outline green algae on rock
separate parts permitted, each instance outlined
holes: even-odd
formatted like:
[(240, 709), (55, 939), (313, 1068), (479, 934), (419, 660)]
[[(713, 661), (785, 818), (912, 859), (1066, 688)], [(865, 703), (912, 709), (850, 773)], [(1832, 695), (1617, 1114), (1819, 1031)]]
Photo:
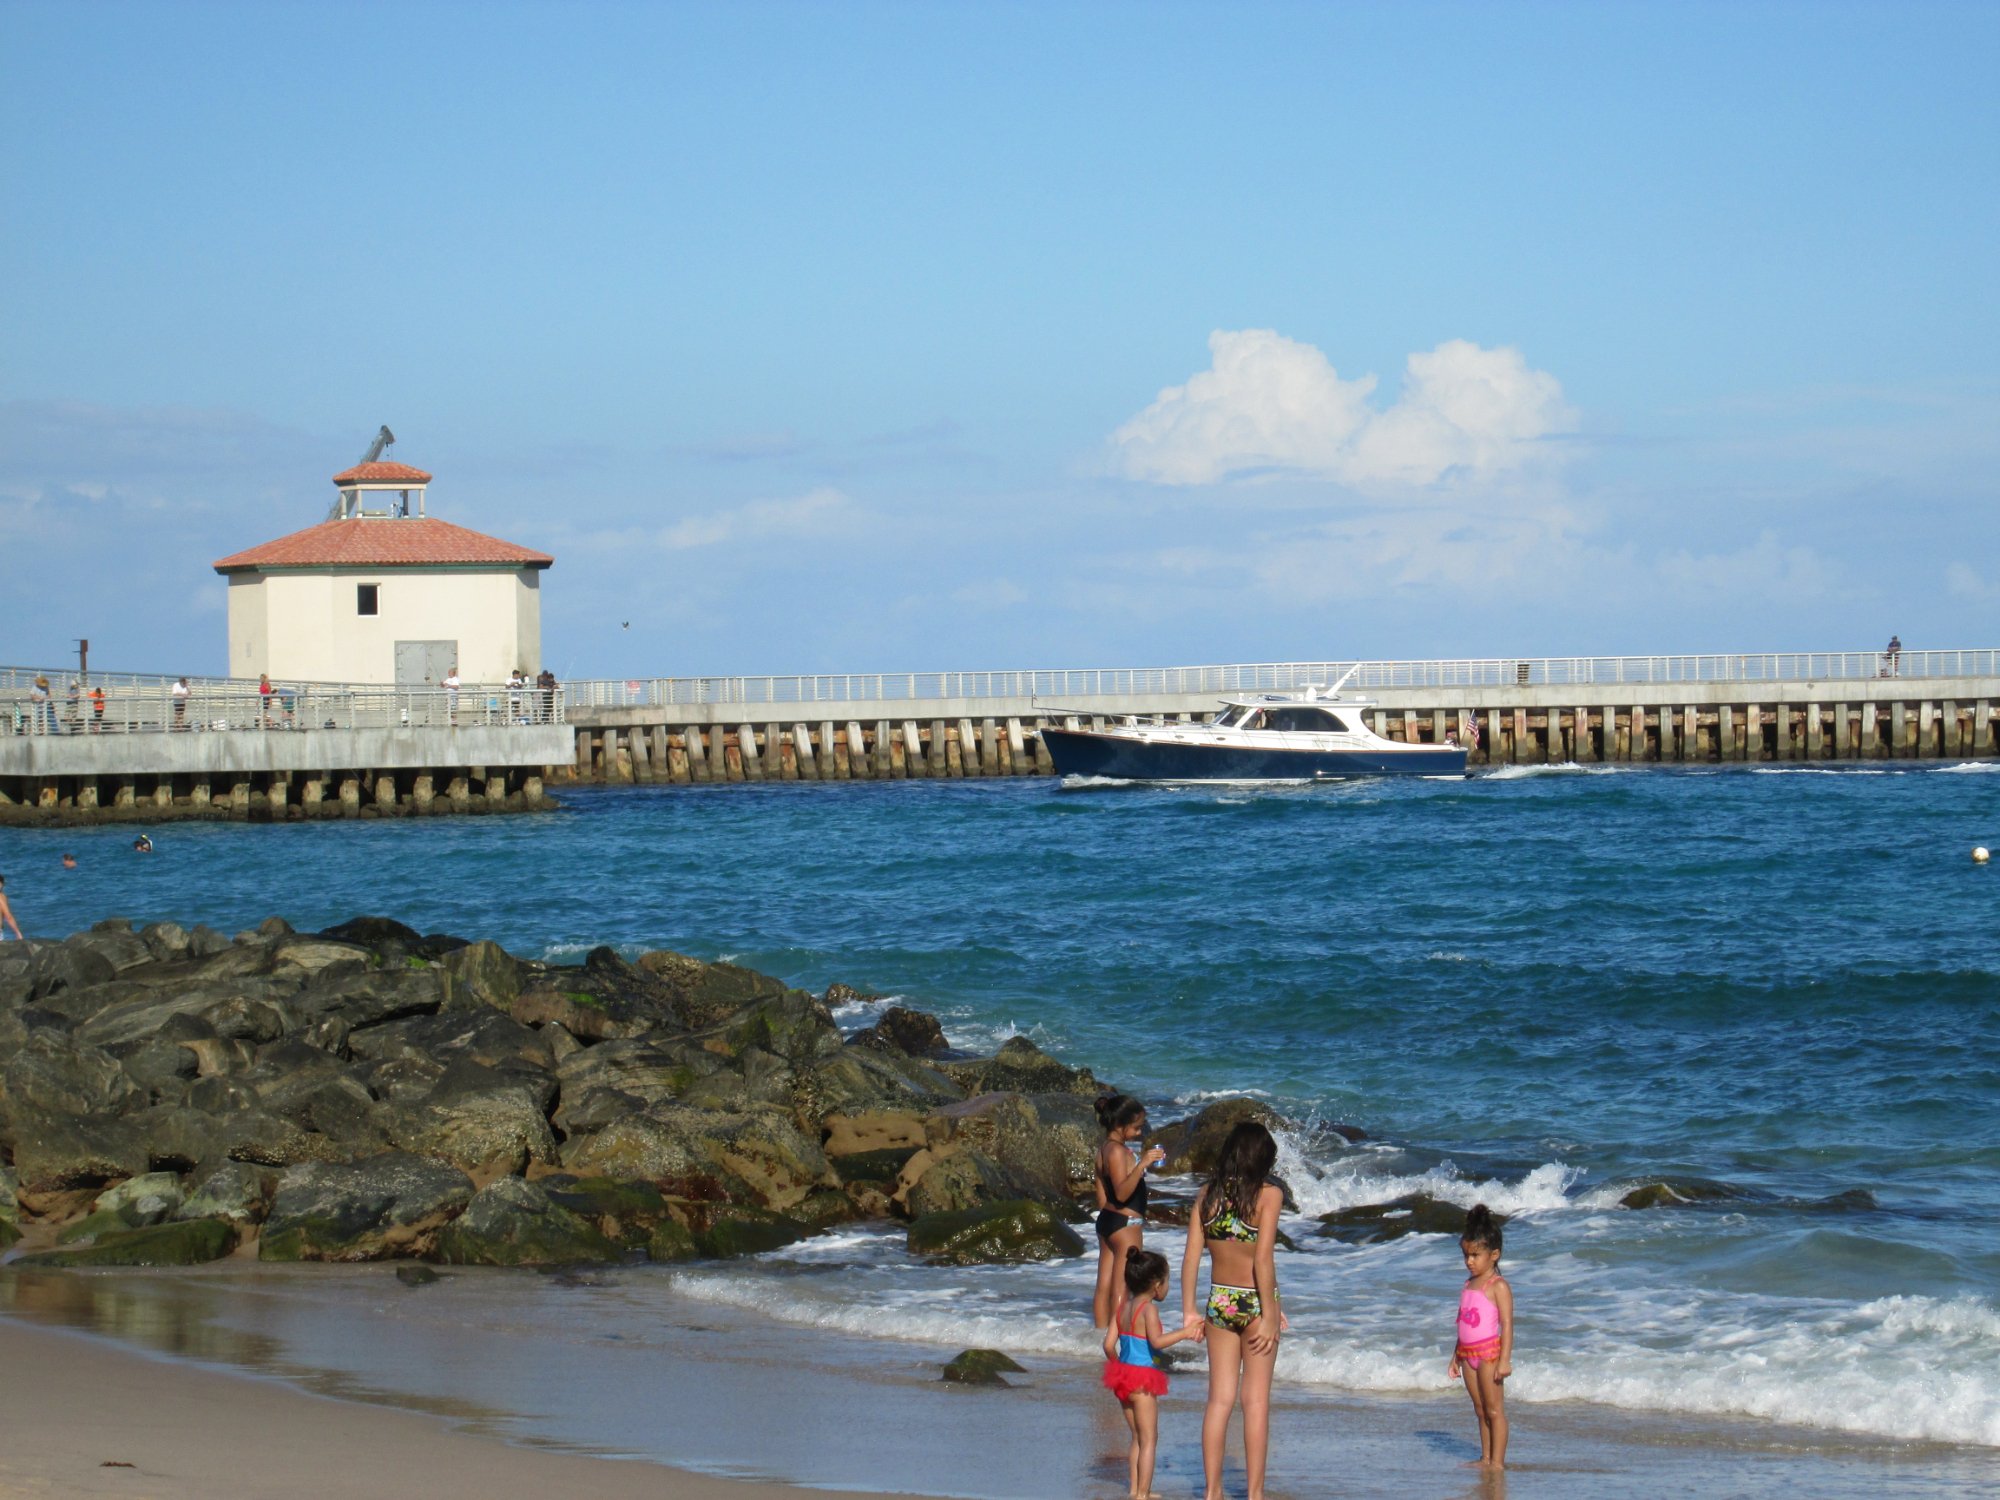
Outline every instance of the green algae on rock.
[(1047, 1205), (1022, 1199), (918, 1218), (907, 1230), (907, 1246), (911, 1253), (942, 1264), (1010, 1263), (1076, 1257), (1084, 1252), (1083, 1239)]

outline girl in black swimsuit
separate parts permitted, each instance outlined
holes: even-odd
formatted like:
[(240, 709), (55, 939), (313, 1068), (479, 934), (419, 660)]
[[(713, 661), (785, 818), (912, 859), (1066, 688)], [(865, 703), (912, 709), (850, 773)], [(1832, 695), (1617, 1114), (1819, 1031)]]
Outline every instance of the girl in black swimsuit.
[(1096, 1101), (1096, 1111), (1106, 1134), (1096, 1161), (1097, 1229), (1100, 1256), (1093, 1308), (1096, 1327), (1107, 1327), (1123, 1281), (1125, 1257), (1142, 1244), (1144, 1215), (1147, 1202), (1146, 1169), (1164, 1159), (1165, 1151), (1156, 1146), (1137, 1153), (1134, 1148), (1145, 1133), (1147, 1121), (1143, 1104), (1127, 1095), (1109, 1094)]

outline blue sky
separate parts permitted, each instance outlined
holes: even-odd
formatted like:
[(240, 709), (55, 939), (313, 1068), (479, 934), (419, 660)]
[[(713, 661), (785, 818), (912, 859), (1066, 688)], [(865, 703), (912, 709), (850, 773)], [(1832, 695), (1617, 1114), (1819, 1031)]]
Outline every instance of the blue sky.
[(1849, 647), (1993, 644), (2000, 593), (2000, 89), (2000, 7), (1984, 5), (33, 5), (0, 11), (0, 550), (6, 559), (5, 661), (54, 662), (83, 634), (103, 667), (219, 671), (226, 649), (217, 556), (316, 521), (379, 422), (396, 428), (396, 457), (434, 470), (433, 513), (546, 550), (545, 657), (564, 676)]

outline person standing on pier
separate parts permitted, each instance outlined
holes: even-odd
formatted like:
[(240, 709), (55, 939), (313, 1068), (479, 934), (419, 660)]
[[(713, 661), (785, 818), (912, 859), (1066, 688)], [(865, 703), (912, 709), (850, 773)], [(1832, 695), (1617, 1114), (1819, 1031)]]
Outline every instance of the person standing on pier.
[(36, 677), (29, 695), (31, 711), (32, 731), (37, 734), (55, 733), (56, 727), (54, 719), (48, 678), (44, 675)]
[(1899, 659), (1902, 648), (1899, 635), (1892, 634), (1884, 653), (1886, 663), (1885, 676), (1895, 677), (1900, 675)]
[(88, 696), (91, 702), (91, 729), (94, 734), (102, 731), (106, 701), (105, 695), (101, 685), (94, 685)]
[(457, 665), (454, 661), (443, 680), (447, 695), (447, 704), (449, 721), (455, 728), (461, 682)]
[(11, 929), (15, 941), (26, 942), (25, 937), (18, 925), (5, 894), (5, 877), (0, 875), (0, 942), (5, 940), (7, 930)]
[(184, 730), (188, 699), (190, 690), (188, 677), (182, 676), (172, 687), (172, 728), (176, 730)]
[(541, 715), (540, 722), (553, 722), (553, 706), (557, 683), (557, 679), (551, 670), (545, 666), (539, 674), (536, 683)]

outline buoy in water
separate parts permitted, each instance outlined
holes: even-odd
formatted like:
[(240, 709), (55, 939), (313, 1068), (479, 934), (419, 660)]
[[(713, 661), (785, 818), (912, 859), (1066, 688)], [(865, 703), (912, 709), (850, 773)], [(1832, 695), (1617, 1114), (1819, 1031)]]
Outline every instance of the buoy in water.
[(1990, 857), (1988, 848), (1982, 846), (1973, 848), (1972, 854), (1973, 862), (1981, 864), (1987, 863)]

